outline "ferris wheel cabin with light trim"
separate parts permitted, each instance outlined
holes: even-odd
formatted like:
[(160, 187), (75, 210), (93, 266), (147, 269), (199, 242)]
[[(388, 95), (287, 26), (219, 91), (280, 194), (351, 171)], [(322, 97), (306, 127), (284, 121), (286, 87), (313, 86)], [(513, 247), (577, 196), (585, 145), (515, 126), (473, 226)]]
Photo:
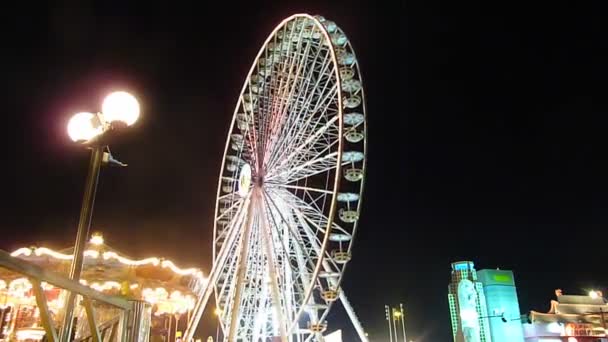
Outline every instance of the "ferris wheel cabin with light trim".
[[(286, 19), (277, 26), (267, 39), (254, 61), (240, 94), (229, 131), (219, 178), (214, 223), (213, 251), (214, 263), (209, 280), (214, 292), (225, 341), (258, 341), (279, 336), (283, 341), (317, 341), (328, 326), (326, 320), (333, 303), (340, 298), (355, 324), (354, 313), (340, 287), (346, 265), (350, 260), (360, 212), (366, 157), (366, 118), (365, 101), (358, 61), (348, 38), (335, 23), (320, 16), (297, 14)], [(357, 320), (355, 327), (364, 341), (364, 334)], [(205, 307), (208, 296), (202, 296), (200, 306)], [(192, 323), (203, 313), (199, 307), (200, 312), (195, 314)], [(193, 333), (187, 330), (186, 339)]]

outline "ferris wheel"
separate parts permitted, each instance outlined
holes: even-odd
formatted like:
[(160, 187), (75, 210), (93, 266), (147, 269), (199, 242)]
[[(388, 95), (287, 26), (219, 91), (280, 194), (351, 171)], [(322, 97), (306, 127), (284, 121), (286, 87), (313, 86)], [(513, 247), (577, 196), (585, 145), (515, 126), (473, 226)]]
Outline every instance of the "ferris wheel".
[(320, 16), (297, 14), (286, 19), (274, 29), (259, 52), (247, 76), (237, 103), (228, 135), (218, 183), (213, 240), (213, 267), (209, 277), (209, 283), (194, 311), (185, 335), (187, 341), (191, 336), (213, 291), (225, 341), (264, 341), (278, 337), (283, 341), (318, 341), (327, 328), (327, 317), (335, 301), (341, 301), (362, 340), (367, 341), (364, 332), (340, 286), (346, 266), (350, 260), (360, 212), (366, 160), (366, 124), (365, 101), (359, 64), (348, 38), (335, 23)]

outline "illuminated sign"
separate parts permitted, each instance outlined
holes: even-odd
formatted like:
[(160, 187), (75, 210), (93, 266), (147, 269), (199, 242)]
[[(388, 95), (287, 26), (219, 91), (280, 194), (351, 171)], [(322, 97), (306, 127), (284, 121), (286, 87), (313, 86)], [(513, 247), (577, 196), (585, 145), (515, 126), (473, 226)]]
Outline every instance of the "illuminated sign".
[(494, 273), (493, 278), (496, 282), (510, 283), (513, 281), (510, 275), (508, 274), (495, 274)]
[(565, 330), (566, 336), (594, 336), (593, 329), (593, 325), (588, 323), (567, 323), (566, 326)]

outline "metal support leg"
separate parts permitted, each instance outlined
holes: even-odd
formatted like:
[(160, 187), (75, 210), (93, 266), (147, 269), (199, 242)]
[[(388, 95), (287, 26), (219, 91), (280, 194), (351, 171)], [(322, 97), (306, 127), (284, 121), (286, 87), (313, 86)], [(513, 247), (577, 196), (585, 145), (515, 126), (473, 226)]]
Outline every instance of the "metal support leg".
[[(236, 240), (238, 231), (241, 225), (245, 210), (241, 210), (240, 217), (236, 220), (236, 224), (231, 227), (226, 239), (226, 241), (219, 254), (208, 276), (208, 281), (200, 297), (195, 306), (187, 328), (184, 334), (184, 342), (191, 342), (195, 331), (201, 318), (207, 303), (216, 283), (222, 269), (228, 257), (228, 250), (230, 249), (225, 247), (232, 245)], [(248, 198), (242, 206), (246, 208), (249, 204), (250, 198)]]
[(347, 298), (342, 289), (339, 292), (339, 297), (342, 304), (358, 334), (362, 342), (369, 342), (364, 330), (355, 312)]
[(56, 332), (48, 309), (47, 300), (40, 283), (37, 279), (29, 278), (30, 282), (35, 295), (37, 305), (40, 313), (40, 317), (47, 337), (48, 342), (55, 342), (59, 341)]
[[(369, 342), (369, 341), (360, 322), (342, 289), (335, 288), (339, 292), (339, 297), (346, 311), (362, 342)], [(305, 228), (305, 231), (310, 242), (311, 240), (313, 247), (318, 255), (321, 256), (321, 248), (315, 240), (310, 228), (306, 223), (303, 218), (299, 216), (302, 224)], [(331, 268), (327, 260), (322, 261), (323, 267), (326, 271), (331, 271)], [(332, 286), (336, 287), (335, 281), (332, 281), (330, 278), (329, 282)]]
[[(248, 211), (248, 215), (247, 220), (243, 228), (240, 245), (239, 265), (236, 276), (236, 289), (234, 299), (234, 305), (232, 310), (228, 338), (228, 342), (232, 342), (236, 341), (236, 336), (238, 325), (237, 321), (240, 308), (240, 303), (245, 282), (245, 277), (247, 269), (247, 261), (250, 247), (249, 244), (249, 239), (253, 222), (253, 211), (251, 207)], [(252, 199), (250, 206), (253, 206), (254, 201)]]
[(101, 342), (100, 334), (97, 326), (95, 314), (92, 304), (91, 300), (87, 297), (83, 297), (83, 305), (85, 309), (92, 340), (94, 342)]
[(287, 339), (285, 327), (285, 321), (282, 313), (279, 292), (279, 287), (277, 282), (277, 278), (275, 266), (275, 260), (270, 243), (270, 238), (268, 230), (267, 218), (264, 214), (264, 211), (261, 205), (261, 197), (258, 205), (259, 213), (264, 216), (260, 218), (261, 223), (262, 239), (267, 260), (267, 270), (270, 277), (271, 285), (271, 290), (273, 306), (274, 310), (279, 322), (279, 329), (281, 340), (283, 342), (287, 342)]

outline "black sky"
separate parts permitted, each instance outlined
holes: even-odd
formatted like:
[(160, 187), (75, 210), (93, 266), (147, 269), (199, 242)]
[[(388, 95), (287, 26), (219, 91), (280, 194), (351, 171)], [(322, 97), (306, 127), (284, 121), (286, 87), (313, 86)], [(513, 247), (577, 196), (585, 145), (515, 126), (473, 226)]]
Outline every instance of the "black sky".
[[(96, 110), (109, 89), (124, 88), (138, 94), (143, 106), (142, 119), (124, 140), (112, 145), (114, 155), (130, 165), (127, 169), (103, 170), (95, 208), (94, 229), (103, 231), (109, 244), (136, 257), (159, 255), (174, 259), (180, 265), (209, 269), (214, 199), (226, 132), (239, 90), (254, 57), (267, 35), (283, 18), (297, 12), (320, 14), (337, 22), (349, 35), (362, 66), (369, 107), (369, 168), (360, 231), (344, 287), (374, 340), (384, 340), (384, 303), (405, 303), (410, 334), (415, 341), (447, 341), (451, 338), (446, 294), (451, 260), (473, 259), (479, 268), (500, 268), (515, 270), (522, 311), (547, 309), (553, 289), (560, 286), (567, 293), (578, 293), (590, 287), (605, 288), (608, 283), (603, 261), (608, 202), (606, 135), (607, 30), (601, 6), (539, 5), (504, 3), (491, 5), (441, 1), (363, 2), (240, 3), (228, 1), (194, 5), (176, 2), (136, 4), (113, 1), (62, 1), (45, 7), (31, 2), (3, 12), (1, 67), (3, 126), (3, 176), (0, 185), (4, 199), (0, 212), (3, 222), (0, 248), (8, 250), (36, 243), (58, 248), (73, 242), (88, 158), (87, 152), (72, 145), (65, 135), (65, 124), (73, 111)], [(335, 327), (346, 326), (343, 313), (337, 309)]]

